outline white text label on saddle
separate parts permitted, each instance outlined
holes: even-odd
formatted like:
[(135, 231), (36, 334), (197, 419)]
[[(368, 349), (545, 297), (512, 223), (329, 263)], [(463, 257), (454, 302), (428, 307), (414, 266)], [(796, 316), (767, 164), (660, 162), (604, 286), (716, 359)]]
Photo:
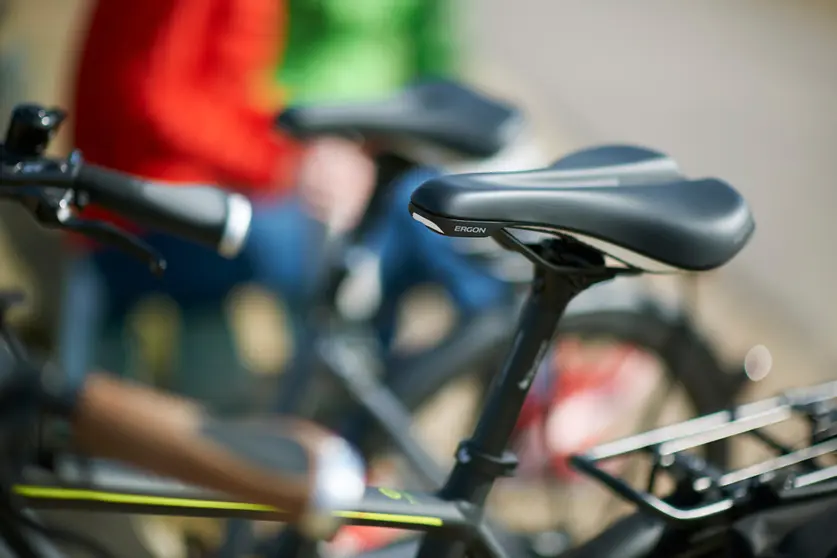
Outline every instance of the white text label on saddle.
[(454, 229), (455, 232), (476, 233), (481, 234), (485, 234), (487, 229), (485, 227), (469, 226), (457, 225)]

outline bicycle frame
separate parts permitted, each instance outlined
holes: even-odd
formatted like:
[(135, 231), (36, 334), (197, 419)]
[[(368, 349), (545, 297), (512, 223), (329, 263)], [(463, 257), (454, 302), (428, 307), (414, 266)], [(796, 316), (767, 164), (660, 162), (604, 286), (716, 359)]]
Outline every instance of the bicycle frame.
[[(287, 518), (282, 510), (262, 505), (231, 500), (221, 495), (170, 480), (152, 476), (108, 462), (93, 462), (82, 468), (73, 460), (68, 460), (54, 472), (31, 466), (24, 471), (22, 482), (12, 487), (12, 492), (27, 509), (38, 510), (94, 511), (115, 514), (135, 514), (222, 518), (282, 522)], [(381, 487), (368, 487), (361, 503), (353, 509), (333, 512), (346, 524), (374, 526), (428, 533), (450, 540), (478, 540), (492, 556), (504, 556), (504, 552), (488, 527), (473, 514), (468, 503), (444, 500), (432, 494)]]
[[(12, 491), (30, 509), (52, 509), (130, 514), (175, 515), (179, 516), (241, 518), (258, 521), (283, 521), (287, 518), (282, 510), (262, 505), (232, 500), (221, 495), (171, 480), (152, 476), (105, 461), (93, 462), (83, 466), (71, 459), (57, 466), (55, 473), (35, 466), (27, 468), (20, 483), (13, 486)], [(350, 524), (382, 526), (420, 531), (431, 530), (450, 532), (460, 532), (471, 524), (456, 503), (444, 501), (433, 495), (386, 488), (368, 487), (361, 504), (354, 509), (336, 511), (335, 515)]]

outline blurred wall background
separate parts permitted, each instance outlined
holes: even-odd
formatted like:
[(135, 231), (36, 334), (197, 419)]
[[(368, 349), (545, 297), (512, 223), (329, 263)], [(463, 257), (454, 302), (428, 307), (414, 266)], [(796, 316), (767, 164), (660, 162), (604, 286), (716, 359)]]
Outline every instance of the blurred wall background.
[(665, 0), (514, 0), (471, 0), (471, 30), (476, 38), (475, 51), (504, 67), (513, 68), (547, 103), (548, 116), (572, 147), (599, 141), (635, 141), (666, 150), (680, 162), (687, 173), (715, 173), (740, 189), (751, 203), (757, 219), (757, 232), (750, 246), (720, 275), (746, 306), (768, 306), (773, 320), (784, 321), (815, 349), (837, 358), (837, 259), (833, 257), (837, 231), (834, 213), (837, 205), (837, 3), (832, 0), (703, 0), (699, 2), (673, 2)]
[[(714, 174), (729, 180), (749, 198), (756, 215), (759, 229), (750, 247), (730, 267), (707, 279), (717, 312), (711, 313), (710, 328), (721, 332), (736, 330), (742, 347), (769, 337), (792, 342), (800, 353), (815, 353), (828, 361), (837, 356), (837, 295), (830, 286), (837, 284), (837, 261), (830, 255), (837, 236), (837, 225), (831, 215), (837, 204), (837, 192), (831, 182), (837, 174), (837, 55), (837, 3), (832, 0), (703, 0), (699, 2), (672, 2), (668, 0), (514, 0), (459, 0), (465, 31), (473, 37), (471, 51), (473, 79), (511, 98), (524, 101), (554, 144), (556, 156), (567, 149), (601, 141), (638, 142), (669, 151), (689, 173)], [(27, 98), (43, 102), (62, 102), (62, 84), (73, 67), (73, 35), (87, 3), (83, 0), (12, 0), (14, 14), (0, 34), (0, 46), (11, 44), (25, 52)]]

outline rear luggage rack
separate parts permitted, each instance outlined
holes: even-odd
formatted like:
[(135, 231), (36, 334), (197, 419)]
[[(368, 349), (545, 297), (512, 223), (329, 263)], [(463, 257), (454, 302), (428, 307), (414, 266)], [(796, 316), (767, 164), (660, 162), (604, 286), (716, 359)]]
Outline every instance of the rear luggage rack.
[[(605, 485), (623, 499), (634, 504), (642, 511), (671, 522), (702, 520), (724, 514), (744, 513), (754, 505), (760, 509), (837, 495), (837, 462), (827, 466), (821, 463), (823, 457), (837, 453), (837, 381), (805, 388), (789, 390), (782, 395), (719, 412), (601, 445), (569, 460), (575, 468)], [(776, 455), (753, 465), (727, 471), (720, 470), (697, 455), (695, 451), (708, 444), (737, 436), (750, 436)], [(635, 454), (651, 456), (652, 462), (645, 492), (634, 488), (625, 479), (615, 476), (598, 465), (602, 463)], [(764, 431), (768, 427), (795, 419), (802, 418), (808, 425), (805, 447), (789, 447)], [(675, 482), (674, 492), (665, 498), (654, 495), (661, 473), (667, 473)]]

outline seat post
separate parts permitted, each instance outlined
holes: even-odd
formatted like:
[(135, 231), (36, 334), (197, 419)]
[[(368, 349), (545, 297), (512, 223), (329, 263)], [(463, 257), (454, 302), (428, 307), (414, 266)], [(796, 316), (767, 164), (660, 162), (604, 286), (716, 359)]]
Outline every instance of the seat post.
[[(457, 452), (457, 462), (441, 494), (446, 499), (465, 500), (481, 506), (484, 501), (496, 477), (512, 472), (517, 460), (505, 451), (531, 385), (543, 359), (549, 351), (559, 322), (570, 301), (582, 291), (595, 284), (613, 277), (614, 273), (601, 266), (601, 273), (573, 273), (564, 266), (563, 271), (538, 264), (530, 291), (519, 318), (517, 332), (501, 372), (492, 383), (482, 412), (471, 439), (462, 443)], [(569, 247), (558, 241), (546, 246), (545, 259), (561, 262)]]
[[(615, 273), (603, 267), (601, 262), (589, 262), (602, 271), (594, 273), (574, 273), (567, 267), (553, 269), (537, 264), (530, 291), (519, 318), (517, 331), (502, 370), (492, 383), (483, 409), (472, 437), (462, 442), (457, 449), (455, 465), (439, 495), (443, 500), (473, 503), (472, 513), (481, 514), (484, 503), (496, 479), (513, 473), (517, 463), (515, 455), (506, 450), (529, 390), (542, 361), (551, 346), (560, 320), (567, 306), (574, 297), (594, 284), (613, 278)], [(426, 535), (416, 558), (450, 558), (461, 555), (461, 547), (444, 539)], [(557, 266), (565, 266), (564, 257), (572, 248), (556, 240), (548, 243), (542, 257)], [(571, 254), (577, 265), (591, 254), (589, 250), (580, 254)]]

